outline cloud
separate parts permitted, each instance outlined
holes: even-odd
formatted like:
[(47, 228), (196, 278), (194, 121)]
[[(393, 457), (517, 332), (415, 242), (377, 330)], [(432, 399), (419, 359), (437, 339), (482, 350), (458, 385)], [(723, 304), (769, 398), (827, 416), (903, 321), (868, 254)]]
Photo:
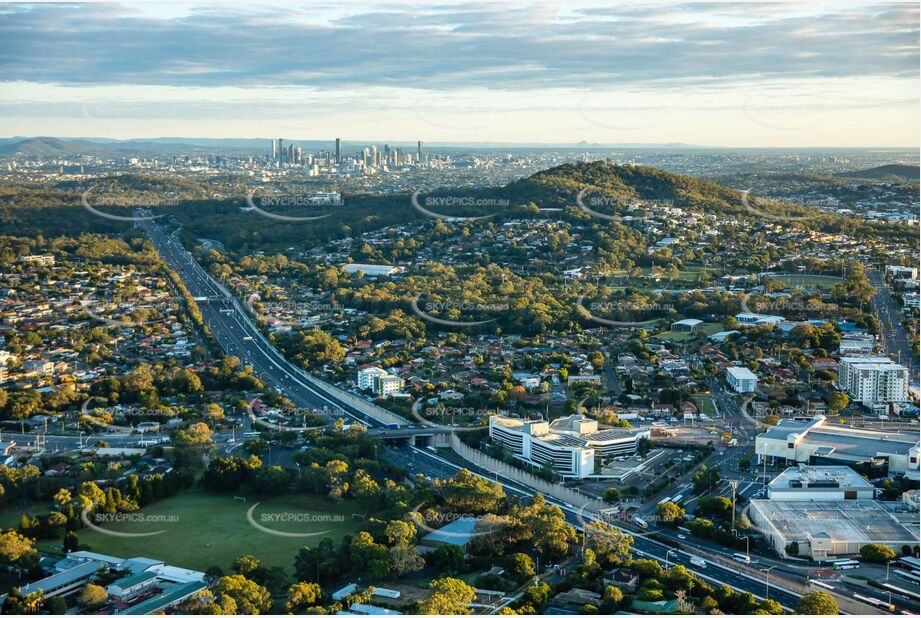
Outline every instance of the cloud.
[(435, 91), (476, 88), (519, 91), (552, 88), (598, 89), (619, 86), (651, 89), (757, 80), (794, 80), (877, 77), (916, 80), (918, 73), (918, 7), (912, 3), (837, 7), (765, 4), (650, 5), (646, 6), (553, 8), (545, 4), (470, 4), (454, 5), (314, 5), (194, 7), (173, 13), (122, 5), (4, 5), (0, 10), (0, 80), (79, 85), (138, 85), (214, 87), (295, 86), (317, 88), (414, 88)]

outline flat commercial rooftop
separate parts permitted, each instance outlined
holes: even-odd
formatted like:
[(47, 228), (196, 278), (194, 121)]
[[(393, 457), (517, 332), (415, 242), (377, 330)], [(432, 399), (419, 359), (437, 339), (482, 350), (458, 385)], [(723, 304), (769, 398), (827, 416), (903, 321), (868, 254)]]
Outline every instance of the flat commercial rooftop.
[(914, 544), (918, 542), (918, 515), (900, 513), (899, 519), (875, 501), (832, 501), (814, 502), (753, 500), (750, 507), (756, 510), (778, 530), (787, 540), (804, 539), (808, 536), (861, 543)]
[(907, 455), (910, 449), (919, 442), (918, 432), (892, 432), (876, 431), (831, 425), (824, 422), (818, 422), (814, 420), (808, 421), (785, 420), (758, 437), (776, 440), (785, 440), (789, 434), (806, 432), (803, 442), (819, 449), (831, 449), (840, 454), (860, 458), (882, 454)]

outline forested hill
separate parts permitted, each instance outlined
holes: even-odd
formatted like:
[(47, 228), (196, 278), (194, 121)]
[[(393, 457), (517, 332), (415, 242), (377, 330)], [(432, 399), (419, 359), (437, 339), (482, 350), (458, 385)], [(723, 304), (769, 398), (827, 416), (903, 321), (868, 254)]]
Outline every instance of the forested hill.
[(671, 200), (677, 205), (714, 209), (742, 209), (740, 192), (711, 181), (672, 173), (653, 167), (608, 164), (602, 161), (587, 163), (567, 164), (539, 172), (525, 179), (509, 184), (505, 189), (516, 201), (533, 201), (542, 207), (574, 205), (576, 195), (584, 189), (587, 194), (604, 195), (627, 202), (632, 199), (649, 200)]
[(889, 164), (868, 169), (851, 172), (842, 173), (838, 176), (863, 179), (874, 179), (889, 180), (906, 182), (918, 182), (920, 175), (918, 166), (899, 164)]
[[(430, 217), (413, 205), (410, 194), (345, 194), (345, 205), (322, 211), (327, 217), (308, 224), (280, 221), (247, 211), (246, 196), (254, 187), (231, 178), (212, 184), (183, 179), (121, 175), (83, 185), (65, 182), (53, 186), (11, 183), (0, 186), (0, 228), (25, 236), (124, 232), (131, 228), (130, 222), (101, 218), (81, 205), (81, 192), (93, 188), (88, 200), (94, 203), (123, 194), (132, 198), (98, 207), (113, 214), (130, 215), (135, 203), (162, 203), (155, 212), (175, 215), (190, 233), (220, 241), (230, 249), (268, 250), (282, 246), (314, 246), (336, 239), (415, 221), (431, 221)], [(751, 194), (746, 205), (738, 188), (730, 188), (709, 180), (676, 174), (652, 167), (610, 164), (600, 161), (560, 165), (501, 187), (471, 188), (445, 188), (418, 198), (444, 196), (473, 198), (462, 205), (430, 206), (438, 215), (468, 217), (490, 215), (493, 223), (504, 218), (547, 217), (537, 209), (561, 209), (555, 216), (584, 225), (594, 216), (577, 205), (580, 192), (592, 210), (606, 214), (626, 214), (633, 205), (647, 211), (665, 202), (696, 212), (761, 223), (777, 231), (786, 228), (805, 228), (843, 234), (863, 240), (881, 239), (918, 246), (917, 226), (901, 223), (882, 223), (827, 213), (815, 208), (770, 201)], [(304, 215), (303, 206), (270, 209), (294, 217)], [(293, 190), (309, 193), (317, 189), (302, 186)]]

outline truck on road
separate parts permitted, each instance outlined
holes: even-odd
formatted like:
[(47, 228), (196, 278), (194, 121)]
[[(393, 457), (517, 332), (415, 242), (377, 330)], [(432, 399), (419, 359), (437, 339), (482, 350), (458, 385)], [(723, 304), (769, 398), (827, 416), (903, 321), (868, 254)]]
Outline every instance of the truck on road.
[(697, 567), (702, 568), (706, 568), (707, 564), (706, 560), (698, 556), (692, 556), (690, 560), (691, 564)]

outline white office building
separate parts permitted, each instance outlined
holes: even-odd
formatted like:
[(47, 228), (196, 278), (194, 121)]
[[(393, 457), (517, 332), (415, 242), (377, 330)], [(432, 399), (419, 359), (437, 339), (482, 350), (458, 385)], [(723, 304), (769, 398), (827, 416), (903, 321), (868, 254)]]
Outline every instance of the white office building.
[(565, 478), (583, 478), (594, 474), (595, 456), (604, 457), (626, 456), (635, 454), (641, 438), (650, 439), (649, 430), (631, 430), (616, 428), (599, 428), (598, 422), (583, 415), (573, 415), (552, 421), (525, 420), (493, 415), (489, 420), (490, 438), (500, 443), (518, 459), (537, 466), (550, 465)]
[(726, 378), (729, 385), (736, 393), (753, 393), (757, 388), (757, 377), (752, 371), (745, 367), (730, 367), (726, 369)]
[(908, 401), (908, 369), (886, 357), (846, 357), (840, 359), (838, 387), (849, 394), (850, 398), (865, 405), (883, 403)]

